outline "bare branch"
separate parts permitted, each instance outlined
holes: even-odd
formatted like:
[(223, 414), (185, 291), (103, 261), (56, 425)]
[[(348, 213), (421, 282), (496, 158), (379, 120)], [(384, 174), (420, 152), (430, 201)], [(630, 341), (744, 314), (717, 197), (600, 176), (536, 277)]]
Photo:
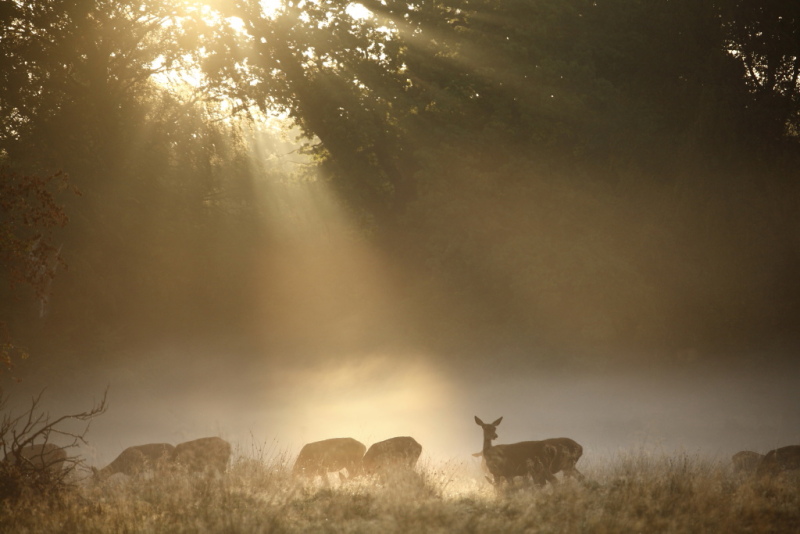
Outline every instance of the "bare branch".
[[(100, 401), (86, 411), (64, 415), (51, 419), (50, 415), (39, 410), (44, 390), (31, 399), (30, 407), (18, 415), (5, 410), (0, 427), (0, 444), (4, 457), (0, 464), (0, 499), (16, 499), (32, 491), (39, 494), (61, 491), (69, 487), (75, 471), (83, 462), (82, 458), (68, 455), (66, 450), (87, 443), (86, 438), (92, 420), (105, 412), (107, 405), (107, 388)], [(72, 430), (66, 426), (72, 422), (86, 423), (78, 430)], [(0, 396), (0, 409), (8, 405), (8, 398)], [(52, 438), (58, 438), (59, 444)]]

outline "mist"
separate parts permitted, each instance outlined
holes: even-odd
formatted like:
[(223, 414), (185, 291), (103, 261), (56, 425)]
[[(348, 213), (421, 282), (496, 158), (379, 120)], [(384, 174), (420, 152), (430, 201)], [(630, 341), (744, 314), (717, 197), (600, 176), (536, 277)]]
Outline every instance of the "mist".
[(108, 388), (109, 411), (91, 423), (87, 447), (81, 448), (91, 465), (103, 466), (129, 445), (153, 442), (180, 442), (208, 435), (220, 435), (238, 446), (239, 454), (249, 455), (260, 449), (291, 458), (304, 443), (335, 437), (351, 436), (368, 445), (398, 435), (411, 435), (424, 445), (424, 458), (436, 463), (449, 462), (471, 465), (471, 453), (481, 451), (481, 435), (472, 415), (491, 420), (504, 416), (499, 432), (501, 443), (568, 436), (585, 445), (584, 462), (599, 461), (624, 452), (672, 453), (678, 451), (722, 460), (743, 449), (765, 452), (784, 443), (797, 442), (800, 417), (797, 365), (761, 366), (751, 363), (729, 366), (698, 364), (671, 369), (638, 367), (591, 370), (556, 371), (531, 367), (509, 374), (501, 367), (486, 364), (467, 374), (437, 361), (433, 355), (394, 353), (356, 355), (349, 359), (316, 357), (316, 361), (279, 365), (254, 355), (230, 354), (221, 349), (209, 353), (198, 347), (135, 354), (131, 364), (59, 369), (57, 376), (20, 374), (24, 381), (6, 390), (21, 409), (28, 396), (46, 387), (42, 407), (53, 415), (83, 411)]

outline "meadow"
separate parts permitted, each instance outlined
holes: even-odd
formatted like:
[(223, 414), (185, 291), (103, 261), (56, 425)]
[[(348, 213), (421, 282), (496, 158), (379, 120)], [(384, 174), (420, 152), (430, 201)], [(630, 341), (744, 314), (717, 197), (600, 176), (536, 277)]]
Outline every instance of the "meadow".
[(99, 485), (80, 480), (71, 490), (45, 497), (29, 496), (20, 501), (0, 503), (0, 531), (19, 533), (49, 532), (134, 533), (224, 532), (228, 533), (305, 532), (337, 533), (436, 532), (514, 533), (523, 532), (561, 533), (672, 532), (796, 532), (800, 523), (800, 477), (795, 473), (764, 479), (733, 473), (727, 462), (712, 461), (688, 454), (619, 453), (600, 462), (579, 464), (588, 479), (583, 483), (571, 480), (541, 489), (520, 483), (499, 493), (469, 460), (453, 460), (436, 464), (422, 459), (415, 472), (388, 479), (357, 479), (342, 481), (332, 474), (327, 481), (301, 482), (291, 476), (292, 459), (286, 454), (266, 454), (265, 450), (236, 453), (228, 472), (223, 475), (199, 476), (167, 472), (135, 478), (115, 477)]

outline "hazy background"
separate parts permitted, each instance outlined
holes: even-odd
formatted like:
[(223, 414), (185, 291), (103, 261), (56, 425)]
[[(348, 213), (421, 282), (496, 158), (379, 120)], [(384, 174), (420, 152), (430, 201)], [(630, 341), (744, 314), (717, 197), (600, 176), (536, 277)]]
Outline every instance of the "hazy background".
[[(800, 87), (796, 66), (800, 31), (798, 7), (686, 1), (648, 3), (571, 1), (406, 3), (222, 2), (140, 0), (74, 5), (11, 2), (0, 11), (0, 167), (3, 188), (0, 245), (4, 282), (0, 290), (3, 354), (15, 363), (0, 376), (9, 409), (24, 409), (30, 397), (45, 388), (42, 407), (53, 416), (88, 410), (108, 387), (108, 412), (92, 422), (84, 452), (90, 464), (105, 465), (127, 446), (221, 435), (249, 454), (262, 448), (292, 456), (307, 442), (348, 435), (369, 444), (401, 434), (416, 437), (430, 460), (473, 463), (483, 437), (472, 416), (491, 421), (503, 415), (499, 443), (567, 436), (583, 444), (588, 462), (625, 450), (682, 451), (723, 458), (743, 448), (763, 452), (800, 441)], [(62, 169), (80, 193), (42, 185), (70, 221), (62, 227), (34, 215), (37, 196), (23, 187)]]
[(644, 450), (655, 453), (683, 452), (723, 459), (743, 448), (764, 452), (781, 445), (798, 442), (798, 373), (797, 364), (765, 365), (749, 362), (724, 366), (699, 362), (670, 367), (618, 367), (556, 371), (531, 365), (517, 365), (512, 374), (505, 366), (477, 365), (469, 372), (454, 362), (441, 362), (432, 354), (388, 352), (329, 358), (317, 353), (313, 362), (277, 365), (256, 355), (204, 347), (167, 348), (128, 355), (136, 362), (127, 365), (98, 363), (89, 369), (62, 368), (56, 376), (44, 376), (38, 371), (8, 390), (18, 403), (47, 385), (43, 405), (54, 415), (85, 410), (109, 385), (109, 411), (92, 423), (85, 452), (91, 465), (105, 465), (127, 446), (150, 442), (179, 442), (208, 435), (220, 435), (239, 445), (241, 453), (253, 454), (258, 450), (294, 455), (304, 443), (332, 437), (352, 436), (368, 445), (395, 435), (412, 435), (424, 446), (425, 456), (434, 461), (473, 462), (469, 454), (481, 450), (481, 432), (472, 419), (475, 414), (485, 420), (505, 417), (498, 431), (501, 443), (561, 436), (571, 437), (584, 445), (586, 459), (602, 460), (620, 452)]

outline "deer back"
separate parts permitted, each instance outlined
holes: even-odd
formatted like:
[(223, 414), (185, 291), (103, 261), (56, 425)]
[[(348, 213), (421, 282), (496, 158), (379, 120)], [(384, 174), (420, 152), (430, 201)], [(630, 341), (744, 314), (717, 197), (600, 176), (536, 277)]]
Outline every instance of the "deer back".
[(353, 438), (333, 438), (306, 444), (301, 450), (293, 468), (293, 473), (297, 475), (305, 474), (307, 475), (320, 474), (346, 469), (355, 471), (357, 467), (361, 465), (361, 460), (366, 450), (366, 446)]
[(517, 476), (526, 476), (531, 475), (537, 478), (550, 471), (558, 453), (556, 447), (543, 441), (527, 441), (513, 444), (495, 445), (483, 451), (483, 453), (487, 468), (495, 477), (502, 477), (511, 478)]
[(757, 469), (758, 475), (776, 475), (783, 471), (794, 470), (800, 469), (800, 445), (791, 445), (769, 451), (760, 462)]

